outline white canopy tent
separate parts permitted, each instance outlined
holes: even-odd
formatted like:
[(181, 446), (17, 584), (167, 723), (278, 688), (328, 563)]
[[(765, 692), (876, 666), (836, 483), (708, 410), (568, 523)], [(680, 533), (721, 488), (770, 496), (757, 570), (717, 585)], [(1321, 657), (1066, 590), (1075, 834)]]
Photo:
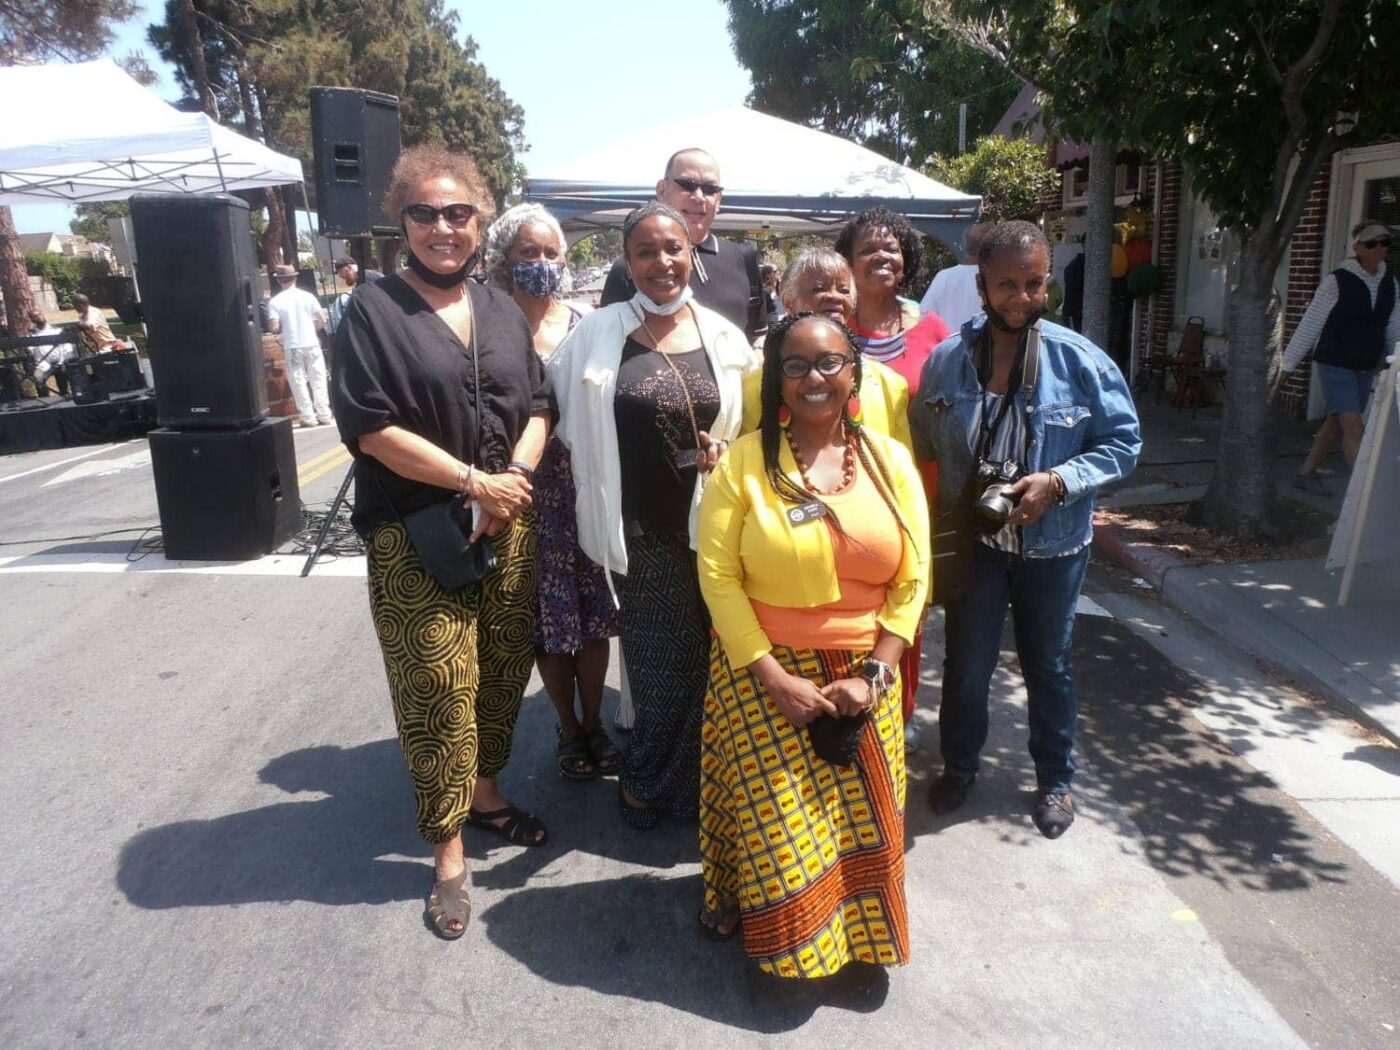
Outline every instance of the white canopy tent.
[(906, 216), (917, 229), (947, 243), (958, 244), (966, 227), (977, 219), (981, 198), (962, 193), (844, 139), (741, 107), (687, 119), (629, 134), (549, 174), (526, 179), (525, 199), (545, 205), (557, 216), (572, 240), (594, 229), (619, 226), (628, 211), (652, 198), (669, 155), (684, 147), (702, 147), (717, 159), (725, 189), (715, 229), (759, 231), (790, 235), (832, 232), (859, 211), (881, 205)]
[(302, 183), (301, 163), (219, 125), (203, 113), (182, 113), (134, 80), (108, 58), (90, 62), (0, 68), (0, 101), (6, 113), (0, 124), (0, 204), (121, 200), (139, 192), (208, 193)]

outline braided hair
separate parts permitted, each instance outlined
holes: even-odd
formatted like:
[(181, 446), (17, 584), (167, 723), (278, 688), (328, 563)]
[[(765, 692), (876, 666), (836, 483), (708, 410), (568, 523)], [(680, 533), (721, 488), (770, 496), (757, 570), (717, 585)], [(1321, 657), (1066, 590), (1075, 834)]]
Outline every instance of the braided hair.
[[(855, 336), (846, 325), (824, 314), (803, 311), (783, 317), (769, 328), (764, 344), (760, 394), (761, 400), (760, 433), (766, 479), (774, 492), (784, 503), (799, 505), (815, 502), (822, 506), (826, 515), (838, 532), (844, 532), (834, 511), (801, 481), (794, 481), (780, 466), (780, 450), (783, 437), (778, 412), (784, 405), (782, 397), (782, 349), (792, 329), (803, 321), (814, 318), (825, 322), (841, 332), (853, 357), (853, 393), (859, 393), (862, 377), (862, 357)], [(848, 440), (854, 442), (856, 455), (903, 531), (908, 532), (894, 501), (894, 490), (887, 467), (862, 424), (851, 418), (848, 406), (842, 406), (843, 421)]]

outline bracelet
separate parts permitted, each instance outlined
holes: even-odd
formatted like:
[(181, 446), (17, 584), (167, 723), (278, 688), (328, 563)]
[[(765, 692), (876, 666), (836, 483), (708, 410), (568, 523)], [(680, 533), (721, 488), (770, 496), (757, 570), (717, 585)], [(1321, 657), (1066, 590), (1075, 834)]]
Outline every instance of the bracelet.
[(459, 466), (457, 474), (457, 491), (462, 494), (471, 495), (471, 483), (475, 469), (473, 465), (467, 464), (468, 465)]
[(514, 473), (522, 477), (526, 480), (532, 482), (534, 471), (529, 465), (521, 461), (511, 461), (506, 468), (506, 472)]
[(1054, 502), (1056, 506), (1063, 506), (1067, 497), (1067, 486), (1062, 476), (1052, 470), (1048, 472), (1052, 480), (1052, 488), (1054, 491)]
[(893, 667), (886, 663), (873, 657), (868, 657), (862, 664), (859, 670), (859, 676), (867, 681), (881, 698), (886, 696), (895, 684), (896, 675)]

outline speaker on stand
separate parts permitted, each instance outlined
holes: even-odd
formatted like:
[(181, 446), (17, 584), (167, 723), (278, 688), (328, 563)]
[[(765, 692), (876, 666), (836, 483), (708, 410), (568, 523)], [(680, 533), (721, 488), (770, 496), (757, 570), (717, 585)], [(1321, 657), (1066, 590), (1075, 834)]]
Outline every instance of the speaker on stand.
[(311, 89), (311, 118), (319, 229), (323, 236), (337, 238), (399, 235), (398, 217), (385, 215), (382, 202), (400, 151), (399, 100), (394, 96), (356, 89), (315, 87)]

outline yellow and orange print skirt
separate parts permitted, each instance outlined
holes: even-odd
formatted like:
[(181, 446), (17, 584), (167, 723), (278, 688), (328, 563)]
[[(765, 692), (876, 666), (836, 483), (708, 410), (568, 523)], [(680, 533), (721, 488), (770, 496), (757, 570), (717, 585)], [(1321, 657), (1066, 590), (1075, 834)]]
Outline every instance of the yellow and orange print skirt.
[[(737, 902), (745, 948), (762, 970), (782, 977), (813, 978), (833, 975), (851, 961), (901, 966), (909, 957), (907, 912), (904, 891), (903, 814), (906, 782), (899, 683), (879, 703), (864, 731), (856, 762), (850, 767), (833, 766), (814, 755), (806, 729), (792, 726), (747, 669), (731, 667), (717, 638), (712, 643), (709, 686), (705, 700), (701, 759), (700, 836), (706, 907), (716, 911)], [(786, 669), (820, 686), (853, 675), (865, 653), (775, 647), (772, 653)]]

